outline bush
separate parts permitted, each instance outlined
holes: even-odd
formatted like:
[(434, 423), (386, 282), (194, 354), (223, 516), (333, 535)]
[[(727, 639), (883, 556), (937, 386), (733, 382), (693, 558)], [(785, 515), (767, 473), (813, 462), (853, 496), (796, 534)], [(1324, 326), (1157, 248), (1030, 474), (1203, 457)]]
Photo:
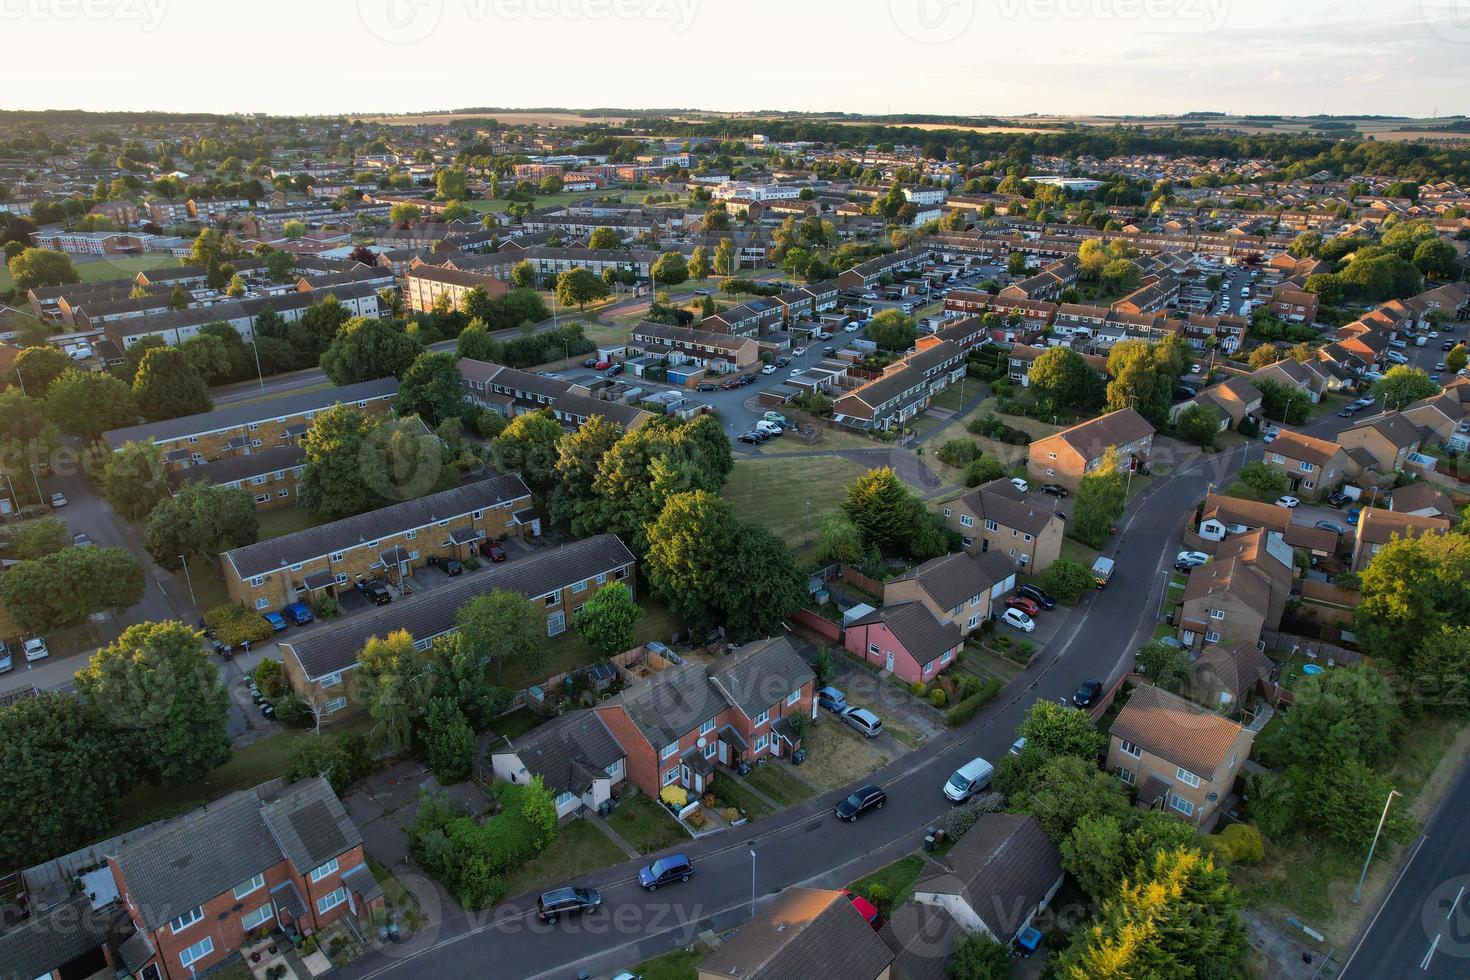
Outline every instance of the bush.
[(944, 443), (937, 452), (938, 460), (948, 466), (960, 469), (978, 458), (980, 454), (979, 448), (972, 442), (966, 439), (953, 439)]
[(1264, 843), (1261, 833), (1253, 824), (1231, 824), (1218, 834), (1220, 842), (1231, 862), (1237, 864), (1258, 864), (1264, 859)]
[(1062, 604), (1073, 605), (1096, 586), (1092, 571), (1079, 563), (1059, 558), (1040, 575), (1042, 588)]
[(979, 710), (1000, 691), (1003, 685), (999, 679), (991, 678), (983, 683), (978, 691), (961, 701), (947, 712), (946, 721), (950, 726), (957, 726), (966, 723), (977, 714)]
[(233, 647), (239, 646), (246, 642), (258, 643), (269, 638), (273, 633), (272, 627), (260, 616), (242, 604), (222, 604), (206, 612), (204, 618), (206, 626), (214, 631), (216, 638), (220, 643)]
[(281, 697), (285, 691), (285, 683), (280, 662), (266, 658), (259, 662), (252, 672), (252, 678), (263, 695), (269, 699), (276, 699)]
[(891, 912), (892, 900), (893, 896), (887, 886), (875, 882), (866, 886), (864, 890), (864, 896), (885, 916)]
[(967, 487), (975, 487), (993, 480), (1002, 478), (1007, 474), (1003, 465), (997, 458), (981, 455), (968, 464), (965, 468), (965, 483)]
[(946, 833), (951, 840), (958, 840), (973, 827), (981, 814), (1000, 812), (1004, 807), (1004, 798), (999, 792), (987, 792), (976, 796), (954, 808), (947, 814)]
[(936, 708), (944, 708), (947, 703), (947, 696), (945, 692), (942, 688), (936, 687), (929, 693), (929, 702)]
[[(1030, 435), (1024, 431), (1005, 424), (995, 413), (988, 413), (971, 421), (968, 426), (969, 431), (978, 435), (983, 435), (1009, 444), (1026, 445), (1031, 441)], [(1000, 407), (1007, 407), (1006, 403), (1001, 403)]]
[(323, 595), (319, 600), (316, 612), (317, 618), (325, 620), (334, 618), (342, 612), (338, 601), (334, 596), (328, 595)]
[(299, 745), (292, 755), (290, 773), (293, 779), (309, 778), (325, 772), (334, 791), (340, 793), (371, 769), (372, 761), (368, 737), (361, 733), (344, 733), (314, 738)]
[(924, 697), (926, 690), (926, 685), (922, 682), (914, 682), (909, 687), (910, 694), (916, 697)]

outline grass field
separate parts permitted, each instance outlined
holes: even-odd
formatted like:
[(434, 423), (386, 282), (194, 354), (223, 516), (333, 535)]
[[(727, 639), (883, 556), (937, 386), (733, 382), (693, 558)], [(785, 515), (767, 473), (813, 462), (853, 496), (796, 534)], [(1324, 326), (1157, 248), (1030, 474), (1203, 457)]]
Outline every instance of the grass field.
[[(502, 678), (495, 683), (515, 689), (542, 682), (549, 677), (595, 663), (602, 658), (602, 654), (584, 642), (579, 634), (570, 629), (549, 641), (547, 658), (540, 668), (532, 669), (522, 659), (506, 665)], [(661, 606), (646, 598), (640, 598), (639, 603), (646, 612), (634, 630), (635, 645), (652, 640), (669, 641), (671, 634), (680, 627), (676, 620)]]
[(857, 894), (866, 895), (873, 885), (881, 885), (891, 898), (892, 906), (896, 907), (906, 902), (925, 863), (925, 858), (917, 854), (910, 854), (886, 866), (871, 874), (852, 882), (848, 887)]
[(637, 965), (632, 972), (643, 980), (698, 980), (698, 964), (703, 956), (695, 949), (678, 949), (647, 960)]
[(643, 793), (622, 802), (608, 818), (609, 825), (622, 837), (642, 854), (647, 854), (688, 841), (690, 836), (679, 826), (674, 817), (659, 804)]
[(322, 522), (303, 509), (296, 507), (283, 507), (261, 512), (260, 517), (260, 540), (266, 540), (313, 527)]
[(616, 864), (625, 859), (626, 855), (602, 830), (585, 820), (573, 820), (558, 829), (557, 838), (547, 850), (538, 857), (505, 876), (506, 896), (513, 896), (540, 890), (551, 884), (564, 883), (593, 871)]
[(815, 791), (802, 780), (786, 770), (785, 764), (769, 762), (765, 765), (756, 768), (745, 778), (749, 783), (782, 805), (791, 806), (805, 801), (815, 795)]
[[(178, 260), (172, 256), (159, 253), (153, 253), (140, 256), (122, 256), (102, 258), (95, 261), (75, 261), (76, 268), (82, 282), (87, 283), (134, 276), (139, 272), (162, 268), (178, 267)], [(6, 264), (0, 263), (0, 290), (8, 290), (15, 284)]]
[(834, 455), (740, 460), (736, 462), (725, 490), (725, 496), (734, 506), (737, 516), (744, 520), (763, 524), (795, 549), (805, 549), (815, 542), (818, 523), (822, 516), (836, 509), (844, 497), (846, 485), (866, 471), (866, 467)]

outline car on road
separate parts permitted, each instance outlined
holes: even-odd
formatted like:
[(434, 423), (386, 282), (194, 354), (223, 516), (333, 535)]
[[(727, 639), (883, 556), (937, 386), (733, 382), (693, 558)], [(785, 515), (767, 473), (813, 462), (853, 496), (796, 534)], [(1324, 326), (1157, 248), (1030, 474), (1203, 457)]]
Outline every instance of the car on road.
[(391, 602), (391, 594), (381, 579), (375, 576), (357, 580), (354, 585), (355, 590), (361, 593), (376, 605), (385, 605)]
[(1388, 351), (1385, 355), (1385, 359), (1394, 364), (1399, 365), (1407, 365), (1410, 359), (1405, 355), (1397, 351)]
[(801, 356), (805, 354), (807, 349), (804, 345), (793, 348), (792, 354), (796, 356)]
[(596, 913), (604, 901), (598, 889), (577, 887), (563, 887), (545, 892), (537, 898), (536, 913), (539, 920), (546, 922), (556, 922), (561, 915), (575, 915)]
[(583, 361), (583, 368), (588, 369), (595, 369), (599, 363), (598, 358), (589, 358)]
[(713, 392), (719, 389), (717, 387), (714, 383), (708, 382), (701, 382), (696, 387), (696, 391), (701, 392)]
[(1206, 564), (1211, 556), (1205, 553), (1197, 551), (1182, 551), (1177, 554), (1175, 564), (1176, 569), (1185, 570), (1180, 567), (1193, 568)]
[(957, 769), (949, 778), (943, 786), (944, 796), (953, 803), (962, 803), (988, 788), (994, 767), (982, 757), (976, 757)]
[(281, 610), (281, 614), (292, 623), (296, 625), (303, 625), (314, 621), (314, 615), (310, 607), (306, 603), (298, 601), (288, 605)]
[(1434, 370), (1437, 372), (1443, 372), (1448, 370), (1446, 365), (1444, 361), (1440, 361), (1435, 364)]
[(458, 559), (448, 559), (440, 562), (440, 568), (446, 576), (451, 577), (457, 576), (463, 574), (464, 570), (464, 565)]
[(822, 347), (822, 355), (827, 356), (833, 355), (836, 351), (835, 347), (830, 345)]
[(1454, 345), (1454, 341), (1448, 339), (1442, 342), (1442, 351), (1449, 351), (1453, 349)]
[(1070, 492), (1064, 487), (1055, 483), (1048, 483), (1039, 488), (1042, 493), (1051, 495), (1060, 498), (1066, 498), (1070, 496)]
[(1279, 434), (1280, 430), (1276, 427), (1272, 427), (1267, 429), (1262, 438), (1264, 443), (1270, 443), (1275, 441)]
[(1344, 534), (1348, 532), (1346, 528), (1334, 522), (1326, 520), (1317, 520), (1314, 525), (1315, 528), (1331, 531), (1338, 534)]
[(886, 802), (886, 793), (876, 785), (870, 784), (860, 788), (838, 803), (834, 808), (834, 813), (838, 819), (854, 822), (864, 813), (882, 808)]
[(271, 627), (272, 631), (278, 633), (286, 630), (289, 624), (283, 615), (278, 612), (268, 612), (261, 615), (262, 617)]
[(1337, 412), (1337, 416), (1341, 418), (1350, 418), (1362, 410), (1355, 405), (1349, 404)]
[(1361, 508), (1354, 508), (1347, 514), (1347, 523), (1351, 526), (1356, 526), (1359, 522), (1361, 512)]
[(1009, 750), (1009, 754), (1018, 756), (1022, 754), (1027, 744), (1027, 738), (1023, 735), (1014, 740)]
[(1018, 610), (1033, 618), (1039, 615), (1041, 610), (1039, 605), (1028, 597), (1016, 595), (1007, 598), (1005, 604), (1008, 609)]
[(1043, 610), (1051, 610), (1056, 608), (1056, 600), (1040, 587), (1030, 582), (1017, 588), (1017, 595), (1023, 596), (1033, 601)]
[(772, 364), (767, 364), (761, 368), (761, 374), (766, 375), (770, 375), (775, 373), (777, 369), (776, 365)]
[(1292, 509), (1296, 508), (1300, 503), (1299, 498), (1291, 495), (1280, 495), (1275, 502), (1276, 505)]
[(0, 673), (9, 672), (13, 667), (12, 656), (8, 646), (4, 641), (0, 641)]
[(89, 547), (93, 545), (92, 539), (84, 532), (79, 532), (73, 535), (73, 544), (77, 547)]
[(756, 383), (758, 380), (758, 376), (753, 373), (751, 374), (746, 374), (741, 376), (740, 380), (740, 384), (744, 386)]
[(607, 360), (596, 360), (593, 365), (596, 370), (607, 370), (613, 366), (611, 362)]
[(1095, 680), (1089, 680), (1082, 683), (1072, 696), (1072, 701), (1074, 705), (1080, 708), (1090, 707), (1102, 693), (1103, 687), (1102, 682)]
[(507, 557), (505, 550), (500, 544), (488, 544), (488, 548), (482, 549), (482, 554), (485, 554), (491, 561), (496, 563), (505, 561)]
[(1029, 485), (1027, 481), (1021, 478), (1018, 477), (1009, 479), (1012, 486), (1022, 493), (1026, 493), (1029, 492)]
[(1021, 609), (1007, 608), (1000, 617), (1001, 622), (1023, 632), (1029, 633), (1035, 630), (1035, 621)]
[(640, 869), (638, 875), (639, 884), (649, 892), (655, 891), (659, 886), (676, 882), (687, 882), (693, 874), (692, 862), (683, 853), (676, 853), (659, 859), (651, 864)]
[(1430, 330), (1425, 336), (1429, 339), (1439, 339), (1439, 333), (1434, 330)]
[(44, 640), (38, 636), (24, 640), (23, 647), (24, 656), (27, 662), (32, 662), (49, 657), (49, 650)]
[(881, 916), (878, 909), (871, 902), (847, 889), (843, 889), (842, 893), (849, 901), (862, 918), (875, 930), (879, 929), (882, 925)]
[(871, 711), (865, 708), (857, 707), (850, 707), (840, 715), (844, 722), (868, 738), (874, 738), (883, 733), (883, 727), (881, 720)]
[(817, 690), (817, 700), (819, 706), (840, 715), (850, 708), (845, 695), (840, 689), (828, 686)]
[(1345, 493), (1338, 489), (1332, 493), (1328, 499), (1328, 503), (1335, 508), (1339, 508), (1352, 499)]
[(63, 492), (53, 492), (50, 496), (50, 503), (51, 507), (56, 508), (64, 507), (68, 505), (68, 501)]
[(861, 324), (855, 321), (854, 322), (850, 322), (844, 326), (844, 331), (848, 333), (857, 333), (861, 328)]
[(783, 355), (777, 357), (774, 363), (776, 368), (781, 369), (789, 366), (791, 362), (791, 358)]
[(711, 295), (711, 291), (706, 288), (697, 288), (693, 291), (693, 295), (703, 297)]

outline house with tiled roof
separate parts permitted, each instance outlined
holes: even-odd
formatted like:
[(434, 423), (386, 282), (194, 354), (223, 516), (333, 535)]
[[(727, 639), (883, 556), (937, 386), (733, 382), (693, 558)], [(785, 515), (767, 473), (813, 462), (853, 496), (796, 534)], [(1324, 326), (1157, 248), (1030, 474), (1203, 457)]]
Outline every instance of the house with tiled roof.
[(1236, 376), (1202, 390), (1194, 397), (1176, 404), (1170, 408), (1170, 419), (1177, 423), (1179, 417), (1193, 405), (1213, 407), (1219, 412), (1221, 430), (1238, 427), (1245, 418), (1259, 420), (1262, 416), (1263, 393), (1245, 376)]
[(592, 397), (590, 389), (584, 385), (469, 358), (460, 358), (457, 364), (466, 396), (472, 404), (492, 410), (508, 419), (538, 411), (548, 411), (567, 429), (577, 429), (593, 416), (600, 416), (629, 432), (651, 418), (653, 413), (623, 402)]
[(626, 753), (597, 712), (585, 709), (570, 711), (538, 726), (513, 742), (503, 741), (492, 745), (487, 752), (494, 778), (499, 781), (524, 784), (539, 776), (554, 799), (559, 819), (583, 811), (597, 812), (611, 797), (626, 776)]
[(1042, 573), (1059, 557), (1065, 524), (1059, 514), (1021, 492), (1006, 479), (1002, 478), (981, 485), (942, 505), (941, 512), (947, 528), (959, 533), (964, 551), (975, 556), (992, 553), (1002, 554), (1017, 567), (1036, 575)]
[(1449, 498), (1441, 491), (1426, 481), (1420, 480), (1402, 487), (1394, 489), (1390, 501), (1390, 509), (1396, 513), (1422, 517), (1441, 517), (1454, 522), (1459, 521), (1459, 513)]
[(844, 891), (795, 887), (784, 889), (741, 928), (698, 963), (698, 980), (840, 980), (889, 980), (894, 953), (857, 910)]
[(791, 716), (815, 717), (815, 675), (788, 636), (747, 643), (712, 665), (697, 660), (660, 670), (592, 708), (626, 752), (627, 779), (655, 798), (663, 787), (677, 785), (700, 797), (716, 778), (716, 765), (735, 766), (742, 761), (788, 757), (802, 742)]
[(1403, 470), (1410, 454), (1417, 452), (1423, 440), (1423, 434), (1418, 426), (1401, 412), (1391, 411), (1370, 417), (1337, 434), (1336, 442), (1366, 469), (1375, 470), (1379, 475), (1387, 476)]
[[(1444, 391), (1430, 397), (1416, 401), (1401, 409), (1401, 414), (1420, 430), (1426, 443), (1441, 443), (1451, 450), (1458, 452), (1470, 447), (1470, 412), (1461, 396), (1470, 390), (1461, 384), (1447, 387)], [(1461, 382), (1465, 379), (1455, 379)]]
[(1157, 809), (1208, 829), (1248, 758), (1255, 733), (1228, 719), (1154, 685), (1136, 687), (1112, 725), (1105, 767), (1137, 791), (1135, 804), (1146, 809)]
[[(844, 634), (844, 645), (851, 654), (909, 684), (932, 681), (953, 662), (963, 646), (964, 634), (958, 621), (969, 622), (963, 610), (958, 617), (939, 618), (921, 601), (916, 599), (885, 604), (847, 624)], [(978, 611), (983, 602), (977, 600), (974, 604), (977, 625), (981, 621)]]
[(944, 855), (928, 858), (914, 885), (914, 901), (943, 909), (969, 934), (986, 936), (1009, 947), (1054, 897), (1064, 878), (1060, 853), (1034, 816), (1027, 814), (991, 813), (981, 815), (972, 828)]
[(1226, 645), (1209, 645), (1202, 649), (1192, 667), (1186, 690), (1192, 700), (1207, 707), (1223, 709), (1241, 702), (1269, 678), (1274, 666), (1269, 658), (1252, 642)]
[(1360, 571), (1368, 565), (1377, 554), (1395, 538), (1411, 538), (1430, 533), (1448, 531), (1452, 524), (1447, 518), (1439, 516), (1420, 516), (1372, 507), (1366, 507), (1361, 510), (1355, 533), (1351, 569), (1355, 572)]
[(884, 583), (883, 599), (885, 606), (919, 601), (936, 619), (954, 623), (966, 637), (995, 613), (998, 600), (1016, 586), (1016, 570), (1014, 564), (998, 551), (975, 556), (958, 552), (931, 559)]
[(1031, 443), (1029, 447), (1028, 476), (1038, 483), (1055, 482), (1075, 491), (1083, 476), (1100, 466), (1108, 450), (1116, 450), (1119, 471), (1146, 467), (1152, 447), (1155, 428), (1133, 408), (1125, 408), (1069, 427)]
[(1338, 443), (1281, 427), (1275, 440), (1266, 448), (1263, 459), (1267, 467), (1283, 474), (1287, 480), (1288, 492), (1305, 500), (1318, 500), (1331, 493), (1350, 475), (1353, 465), (1346, 450)]
[(1278, 505), (1218, 494), (1210, 493), (1206, 497), (1201, 509), (1200, 535), (1215, 542), (1222, 540), (1229, 534), (1238, 534), (1259, 528), (1265, 528), (1283, 534), (1292, 523), (1291, 509)]
[[(1215, 548), (1215, 562), (1237, 559), (1247, 568), (1260, 573), (1270, 585), (1270, 598), (1265, 623), (1267, 629), (1278, 628), (1296, 576), (1294, 561), (1293, 546), (1285, 535), (1262, 528), (1228, 537)], [(1312, 528), (1316, 532), (1324, 529)], [(1293, 524), (1288, 530), (1297, 526)]]
[(1226, 557), (1191, 569), (1185, 589), (1176, 607), (1174, 621), (1178, 628), (1181, 642), (1186, 649), (1197, 649), (1206, 644), (1256, 642), (1268, 624), (1272, 608), (1272, 581), (1265, 572), (1259, 570), (1240, 557)]

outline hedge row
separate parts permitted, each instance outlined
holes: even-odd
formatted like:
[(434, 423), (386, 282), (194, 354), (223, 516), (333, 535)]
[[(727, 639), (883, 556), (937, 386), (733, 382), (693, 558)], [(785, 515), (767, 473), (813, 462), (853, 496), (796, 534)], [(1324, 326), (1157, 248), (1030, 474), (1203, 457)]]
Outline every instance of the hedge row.
[(961, 701), (946, 713), (946, 721), (951, 726), (958, 726), (968, 721), (1003, 688), (1003, 683), (998, 679), (992, 678), (984, 682), (978, 692)]

